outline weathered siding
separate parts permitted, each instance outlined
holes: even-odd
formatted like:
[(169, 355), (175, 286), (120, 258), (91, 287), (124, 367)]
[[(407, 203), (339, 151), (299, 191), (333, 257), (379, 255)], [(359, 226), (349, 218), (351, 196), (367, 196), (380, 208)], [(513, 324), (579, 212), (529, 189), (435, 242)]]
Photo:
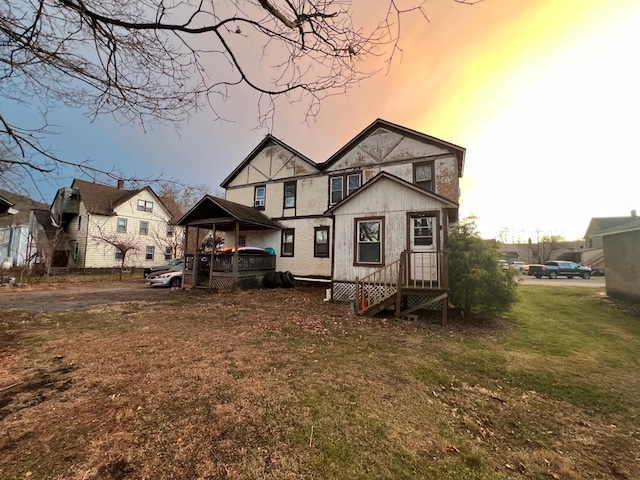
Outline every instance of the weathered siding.
[(380, 267), (378, 266), (370, 267), (354, 266), (354, 219), (365, 217), (384, 217), (384, 258), (385, 264), (395, 261), (407, 247), (407, 212), (413, 212), (441, 210), (443, 206), (441, 202), (413, 190), (388, 179), (382, 180), (363, 191), (335, 211), (335, 246), (334, 281), (354, 281), (356, 277), (362, 278)]
[(304, 160), (278, 145), (270, 145), (257, 154), (232, 180), (227, 187), (232, 188), (239, 186), (259, 184), (275, 180), (307, 175), (317, 173), (317, 169)]
[[(325, 175), (320, 177), (308, 177), (297, 179), (284, 179), (265, 183), (266, 190), (264, 214), (271, 218), (294, 217), (322, 214), (328, 207), (328, 179)], [(226, 190), (225, 199), (244, 205), (254, 206), (254, 198), (255, 186), (247, 186)], [(293, 181), (296, 180), (296, 207), (284, 209), (284, 181)]]
[[(281, 231), (252, 231), (242, 232), (246, 237), (246, 245), (264, 248), (273, 248), (277, 255), (276, 266), (276, 271), (290, 271), (296, 276), (313, 276), (330, 277), (331, 271), (331, 258), (314, 258), (314, 227), (331, 226), (331, 220), (327, 218), (300, 218), (298, 219), (285, 220), (279, 221), (284, 228), (295, 228), (294, 247), (294, 257), (281, 257)], [(226, 233), (226, 243), (232, 246), (235, 242), (235, 233)]]
[(612, 297), (634, 302), (640, 303), (640, 283), (638, 280), (640, 277), (640, 257), (637, 252), (640, 250), (640, 230), (603, 236), (604, 251), (606, 270), (606, 290), (608, 295)]

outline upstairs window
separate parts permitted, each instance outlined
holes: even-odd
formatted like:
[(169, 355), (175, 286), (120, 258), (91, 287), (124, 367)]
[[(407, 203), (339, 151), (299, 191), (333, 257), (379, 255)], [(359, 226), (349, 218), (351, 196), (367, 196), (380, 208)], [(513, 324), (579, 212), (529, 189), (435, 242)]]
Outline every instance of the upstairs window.
[(434, 165), (432, 161), (427, 163), (422, 163), (414, 164), (414, 184), (420, 188), (427, 191), (434, 191), (434, 185), (433, 181), (434, 177)]
[(167, 229), (166, 234), (168, 238), (170, 238), (174, 236), (174, 232), (173, 227), (169, 226), (167, 226)]
[(266, 191), (266, 186), (256, 186), (254, 193), (254, 207), (261, 210), (265, 209)]
[(126, 233), (127, 231), (127, 219), (125, 218), (118, 218), (117, 221), (117, 232), (120, 233)]
[(330, 204), (333, 205), (341, 201), (342, 199), (356, 191), (361, 185), (361, 173), (352, 174), (330, 177)]
[(357, 236), (356, 241), (356, 252), (355, 265), (378, 265), (383, 263), (383, 247), (382, 249), (384, 235), (383, 228), (383, 218), (373, 218), (369, 219), (355, 219), (356, 227), (355, 232)]
[(139, 232), (140, 235), (146, 235), (148, 234), (149, 226), (149, 222), (147, 221), (140, 221)]
[(284, 208), (294, 208), (296, 204), (296, 182), (286, 182), (284, 185)]
[(76, 241), (74, 244), (73, 259), (76, 260), (79, 258), (79, 245)]
[(150, 214), (153, 210), (153, 202), (149, 201), (142, 200), (138, 200), (137, 205), (137, 210), (140, 211), (150, 212)]
[(329, 257), (329, 226), (323, 226), (321, 227), (314, 227), (314, 257)]
[(81, 229), (81, 225), (82, 221), (81, 223), (82, 217), (80, 216), (78, 216), (77, 225), (77, 229), (78, 231)]

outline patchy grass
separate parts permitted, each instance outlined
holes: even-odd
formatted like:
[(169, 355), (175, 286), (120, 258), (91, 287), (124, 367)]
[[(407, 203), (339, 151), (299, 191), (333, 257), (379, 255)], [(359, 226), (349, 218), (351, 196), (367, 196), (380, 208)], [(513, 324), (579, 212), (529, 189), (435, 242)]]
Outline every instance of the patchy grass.
[(519, 301), (506, 318), (454, 320), (445, 329), (424, 319), (414, 322), (349, 316), (347, 306), (322, 302), (324, 292), (312, 289), (250, 291), (216, 295), (183, 291), (164, 296), (160, 307), (142, 302), (113, 303), (70, 312), (42, 313), (11, 312), (0, 320), (0, 412), (4, 432), (0, 432), (0, 477), (51, 479), (199, 478), (204, 479), (364, 478), (495, 479), (522, 478), (581, 479), (640, 478), (640, 318), (613, 308), (587, 288), (521, 287)]

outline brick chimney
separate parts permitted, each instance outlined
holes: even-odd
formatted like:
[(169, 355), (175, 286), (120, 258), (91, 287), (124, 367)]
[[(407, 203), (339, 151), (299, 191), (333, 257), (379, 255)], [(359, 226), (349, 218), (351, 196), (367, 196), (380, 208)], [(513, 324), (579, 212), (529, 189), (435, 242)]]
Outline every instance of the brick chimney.
[(124, 189), (124, 180), (122, 179), (118, 179), (117, 182), (117, 188), (120, 189)]

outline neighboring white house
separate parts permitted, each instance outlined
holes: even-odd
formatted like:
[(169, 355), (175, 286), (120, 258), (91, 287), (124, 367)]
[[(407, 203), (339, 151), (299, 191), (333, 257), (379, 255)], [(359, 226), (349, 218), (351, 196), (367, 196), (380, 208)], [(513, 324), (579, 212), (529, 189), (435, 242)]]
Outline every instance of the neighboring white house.
[[(292, 272), (296, 277), (320, 277), (332, 280), (334, 299), (352, 300), (356, 292), (356, 280), (399, 261), (404, 252), (418, 252), (420, 257), (412, 256), (404, 271), (408, 275), (411, 266), (414, 276), (420, 269), (422, 276), (428, 270), (429, 289), (446, 290), (446, 262), (441, 252), (446, 248), (449, 225), (458, 221), (459, 180), (463, 173), (465, 149), (458, 146), (402, 126), (378, 119), (366, 128), (325, 162), (316, 163), (269, 134), (222, 183), (227, 201), (255, 208), (281, 228), (253, 229), (249, 223), (236, 222), (235, 231), (226, 231), (226, 243), (271, 248), (277, 253), (276, 270)], [(202, 202), (197, 212), (194, 208), (179, 221), (181, 225), (203, 226), (207, 222), (222, 222), (223, 218), (215, 219), (213, 213), (220, 212), (220, 205), (207, 209)]]
[(30, 243), (29, 226), (30, 210), (35, 209), (48, 208), (48, 205), (38, 202), (26, 197), (8, 191), (0, 190), (0, 266), (7, 267), (24, 265), (28, 263), (30, 254), (29, 249)]
[(180, 233), (175, 224), (176, 217), (180, 214), (172, 212), (150, 187), (146, 187), (129, 190), (124, 188), (124, 181), (119, 181), (116, 187), (75, 179), (70, 188), (63, 188), (58, 191), (51, 207), (52, 220), (63, 228), (68, 244), (68, 267), (98, 268), (119, 266), (122, 260), (122, 251), (115, 246), (119, 244), (135, 247), (126, 253), (125, 264), (131, 266), (150, 266), (159, 265), (174, 257), (176, 253), (176, 238)]

